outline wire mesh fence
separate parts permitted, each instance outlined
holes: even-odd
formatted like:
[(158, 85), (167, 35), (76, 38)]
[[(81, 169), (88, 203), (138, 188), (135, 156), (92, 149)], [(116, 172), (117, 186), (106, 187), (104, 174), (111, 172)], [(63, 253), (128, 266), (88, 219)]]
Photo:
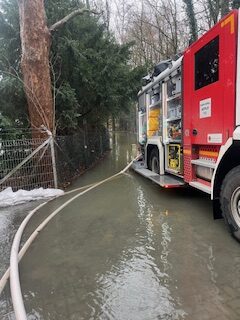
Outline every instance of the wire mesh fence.
[(63, 186), (69, 184), (70, 181), (82, 173), (99, 159), (103, 156), (106, 151), (109, 150), (109, 135), (105, 128), (92, 131), (83, 131), (79, 133), (73, 135), (67, 136), (57, 136), (55, 140), (56, 144), (55, 150), (56, 158), (57, 173), (59, 184)]
[[(20, 189), (30, 190), (41, 186), (45, 188), (53, 186), (53, 177), (51, 153), (48, 142), (41, 148), (39, 148), (46, 140), (46, 138), (31, 138), (30, 135), (25, 132), (25, 134), (21, 136), (17, 135), (11, 135), (10, 132), (1, 134), (0, 145), (0, 191), (8, 187), (12, 187), (13, 191)], [(34, 154), (33, 153), (38, 147), (39, 151)], [(28, 159), (27, 162), (23, 160)]]
[[(0, 191), (10, 186), (14, 191), (21, 189), (29, 190), (41, 187), (46, 188), (54, 186), (53, 164), (50, 144), (48, 136), (41, 138), (33, 138), (34, 134), (29, 130), (17, 130), (0, 132)], [(88, 131), (84, 130), (76, 134), (67, 136), (57, 136), (54, 140), (54, 146), (57, 172), (58, 186), (65, 186), (75, 177), (82, 173), (85, 169), (89, 167), (109, 149), (109, 138), (106, 130), (103, 128), (100, 130)]]

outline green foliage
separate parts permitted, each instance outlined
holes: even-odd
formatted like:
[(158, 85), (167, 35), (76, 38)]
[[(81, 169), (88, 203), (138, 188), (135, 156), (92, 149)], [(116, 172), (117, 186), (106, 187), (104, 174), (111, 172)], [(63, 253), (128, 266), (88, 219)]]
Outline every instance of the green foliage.
[(240, 7), (240, 0), (233, 0), (232, 3), (232, 8), (235, 9), (239, 9)]
[[(10, 118), (6, 116), (4, 116), (1, 112), (0, 114), (0, 142), (7, 139), (20, 139), (23, 135), (22, 131), (19, 127), (20, 123), (18, 121), (14, 121)], [(0, 165), (1, 167), (1, 162)]]
[(61, 86), (56, 92), (56, 105), (58, 106), (56, 110), (57, 114), (56, 113), (57, 123), (57, 127), (59, 127), (59, 122), (61, 126), (61, 130), (68, 131), (68, 128), (73, 129), (77, 129), (78, 125), (78, 117), (82, 116), (78, 112), (78, 106), (79, 108), (78, 102), (75, 91), (67, 82), (64, 82)]
[(20, 59), (21, 57), (20, 52), (19, 19), (17, 2), (14, 0), (6, 0), (0, 3), (0, 98), (1, 128), (5, 128), (8, 122), (7, 128), (11, 126), (17, 127), (18, 126), (27, 126), (27, 113), (26, 100), (21, 79), (18, 79), (18, 73), (20, 73)]
[[(52, 76), (54, 91), (56, 95), (55, 104), (57, 129), (59, 133), (74, 132), (85, 123), (96, 126), (103, 124), (113, 114), (116, 118), (122, 113), (128, 113), (136, 96), (141, 77), (147, 72), (142, 68), (132, 69), (129, 63), (131, 51), (131, 44), (119, 45), (112, 36), (99, 21), (99, 17), (86, 14), (74, 18), (52, 35), (52, 43), (50, 60), (53, 72)], [(18, 10), (16, 0), (8, 0), (0, 4), (0, 83), (1, 113), (14, 120), (19, 118), (22, 123), (26, 123), (26, 102), (21, 81), (17, 80), (13, 71), (20, 73), (20, 48)], [(79, 0), (52, 0), (45, 2), (46, 13), (49, 26), (79, 7)]]
[(9, 69), (11, 67), (18, 71), (19, 71), (20, 59), (20, 51), (21, 53), (20, 46), (19, 25), (19, 21), (18, 6), (16, 0), (5, 0), (0, 3), (0, 72), (5, 69)]
[(11, 128), (12, 124), (11, 120), (7, 117), (2, 115), (0, 112), (0, 126), (1, 130), (7, 129)]
[(16, 76), (16, 75), (12, 73), (4, 72), (0, 82), (0, 99), (1, 103), (0, 107), (0, 111), (3, 116), (11, 120), (15, 125), (22, 126), (27, 126), (27, 109), (25, 96), (22, 83)]
[[(117, 44), (113, 36), (106, 32), (103, 25), (99, 24), (96, 17), (86, 15), (74, 19), (63, 28), (54, 34), (52, 46), (52, 62), (54, 67), (54, 71), (58, 79), (57, 83), (57, 87), (61, 86), (62, 81), (68, 84), (68, 88), (74, 90), (74, 98), (77, 102), (68, 104), (70, 111), (62, 110), (58, 100), (56, 102), (56, 106), (59, 129), (66, 127), (66, 123), (68, 123), (68, 128), (76, 128), (76, 124), (80, 126), (86, 121), (92, 125), (97, 125), (106, 121), (112, 115), (118, 116), (120, 112), (128, 112), (132, 102), (136, 97), (141, 77), (145, 72), (141, 69), (132, 70), (128, 62), (130, 58), (130, 45), (121, 45)], [(70, 118), (66, 119), (66, 115), (73, 114), (76, 112), (77, 116), (74, 119)], [(55, 19), (57, 20), (67, 14), (67, 10)], [(57, 0), (58, 6), (62, 7)], [(61, 72), (58, 78), (59, 70)]]

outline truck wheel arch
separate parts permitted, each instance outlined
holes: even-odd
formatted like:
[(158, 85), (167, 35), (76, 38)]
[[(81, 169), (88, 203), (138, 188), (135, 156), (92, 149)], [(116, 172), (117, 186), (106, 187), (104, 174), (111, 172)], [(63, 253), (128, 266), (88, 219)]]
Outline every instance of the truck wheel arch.
[(149, 164), (151, 154), (154, 149), (158, 151), (156, 152), (159, 152), (159, 149), (157, 143), (156, 145), (154, 144), (148, 144), (146, 150), (147, 148), (146, 157), (146, 162), (149, 169), (150, 162)]
[[(228, 172), (238, 165), (240, 165), (240, 141), (233, 141), (230, 139), (231, 141), (229, 141), (222, 147), (224, 149), (220, 151), (220, 156), (217, 162), (217, 167), (215, 170), (212, 180), (212, 194), (211, 198), (216, 203), (214, 204), (219, 203), (221, 188), (223, 181)], [(216, 205), (216, 208), (219, 209), (221, 205)], [(216, 216), (216, 214), (214, 211), (214, 216)]]
[(239, 242), (240, 240), (240, 208), (239, 204), (240, 200), (240, 183), (239, 179), (240, 173), (240, 164), (229, 171), (225, 177), (221, 186), (220, 201), (221, 206), (223, 213), (223, 217), (225, 222), (228, 226), (231, 233)]

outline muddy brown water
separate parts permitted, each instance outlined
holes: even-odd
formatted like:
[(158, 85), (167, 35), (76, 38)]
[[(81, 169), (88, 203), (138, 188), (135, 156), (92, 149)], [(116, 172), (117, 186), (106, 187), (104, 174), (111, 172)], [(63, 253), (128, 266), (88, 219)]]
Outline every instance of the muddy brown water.
[[(32, 245), (20, 264), (20, 275), (25, 304), (29, 319), (119, 319), (123, 320), (178, 319), (208, 320), (240, 319), (240, 245), (229, 234), (222, 220), (213, 221), (212, 217), (211, 202), (205, 194), (189, 189), (165, 190), (130, 171), (129, 173), (101, 186), (73, 202), (49, 223)], [(104, 161), (76, 181), (73, 187), (88, 184), (106, 177), (122, 169), (135, 153), (135, 135), (119, 133), (113, 138), (113, 149)], [(26, 238), (38, 223), (64, 201), (63, 197), (52, 202), (33, 219), (24, 236)], [(7, 287), (0, 303), (0, 319), (14, 319), (9, 292)]]

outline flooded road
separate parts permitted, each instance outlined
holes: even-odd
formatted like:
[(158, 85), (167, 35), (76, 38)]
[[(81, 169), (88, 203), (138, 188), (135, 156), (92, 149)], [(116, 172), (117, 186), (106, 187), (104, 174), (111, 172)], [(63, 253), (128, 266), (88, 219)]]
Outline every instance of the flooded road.
[[(26, 309), (30, 319), (62, 319), (66, 320), (89, 319), (149, 320), (153, 319), (234, 320), (240, 319), (240, 245), (228, 233), (222, 220), (212, 220), (211, 202), (206, 195), (191, 189), (165, 190), (130, 171), (129, 173), (101, 186), (73, 202), (49, 223), (32, 245), (20, 264), (20, 274)], [(105, 160), (75, 182), (73, 188), (100, 180), (124, 168), (135, 154), (135, 137), (127, 134), (116, 134), (112, 150)], [(65, 201), (58, 199), (46, 206), (32, 221), (26, 231), (25, 239), (43, 218)], [(8, 290), (4, 290), (4, 298), (0, 304), (0, 319), (14, 319), (11, 307)]]

